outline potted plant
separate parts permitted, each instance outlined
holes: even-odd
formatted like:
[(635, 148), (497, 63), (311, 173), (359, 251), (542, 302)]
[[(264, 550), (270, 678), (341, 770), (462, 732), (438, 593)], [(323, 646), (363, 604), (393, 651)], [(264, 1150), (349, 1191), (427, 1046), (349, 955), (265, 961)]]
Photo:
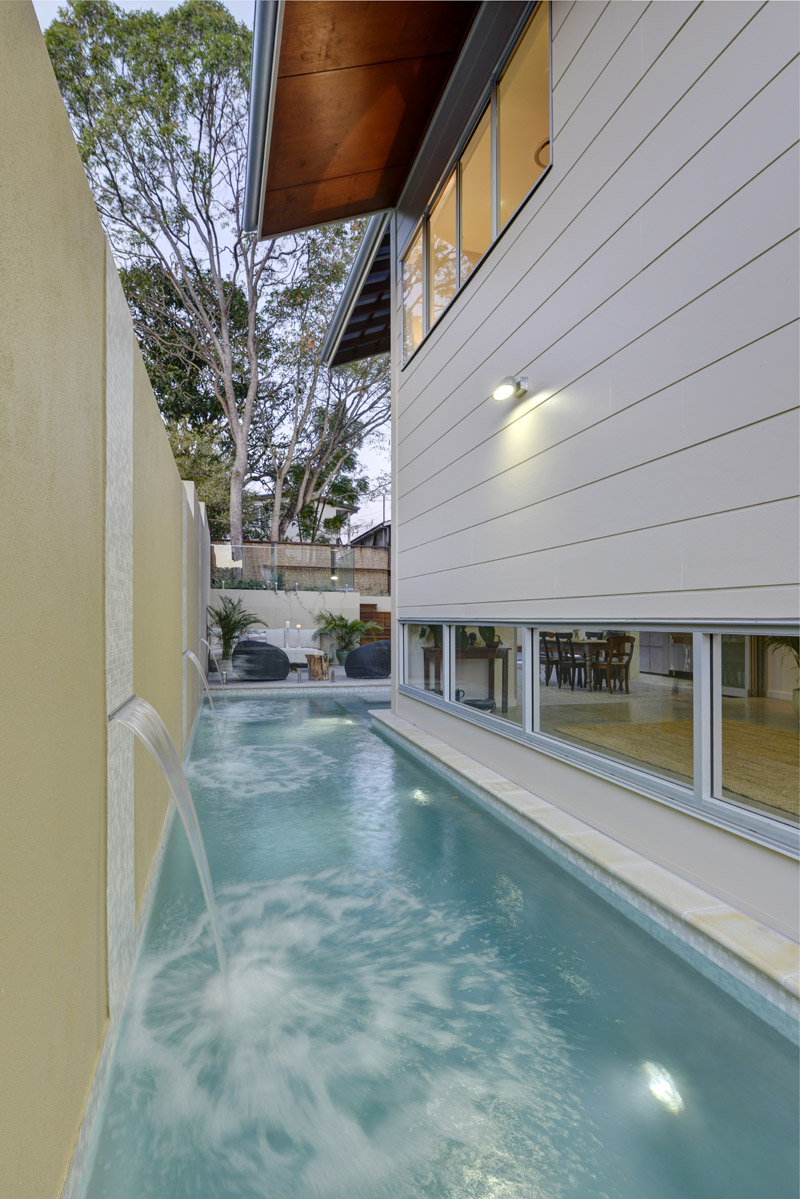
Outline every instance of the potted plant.
[[(770, 636), (766, 638), (767, 649), (776, 650), (782, 657), (788, 655), (793, 661), (796, 668), (800, 671), (800, 637), (784, 636)], [(792, 700), (795, 714), (800, 720), (800, 686), (793, 689)]]
[(372, 621), (366, 622), (359, 620), (349, 620), (342, 614), (335, 614), (329, 611), (322, 611), (319, 615), (317, 627), (313, 636), (319, 642), (324, 637), (328, 637), (335, 641), (337, 659), (342, 666), (349, 651), (360, 645), (365, 635), (373, 630), (380, 630), (381, 626)]
[(231, 671), (231, 654), (235, 643), (246, 630), (256, 624), (264, 624), (259, 618), (245, 609), (241, 598), (234, 600), (230, 597), (223, 595), (217, 606), (209, 606), (207, 612), (210, 619), (209, 629), (218, 635), (221, 645), (221, 654), (220, 669)]

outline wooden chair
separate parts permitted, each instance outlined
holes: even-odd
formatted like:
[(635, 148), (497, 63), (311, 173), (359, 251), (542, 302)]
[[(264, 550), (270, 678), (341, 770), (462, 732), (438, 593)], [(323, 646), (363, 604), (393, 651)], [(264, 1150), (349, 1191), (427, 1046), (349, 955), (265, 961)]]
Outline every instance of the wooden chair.
[(592, 662), (593, 683), (601, 689), (604, 677), (610, 694), (612, 691), (612, 679), (616, 690), (620, 690), (624, 681), (626, 693), (630, 694), (629, 683), (629, 670), (635, 642), (635, 637), (631, 635), (618, 635), (608, 637), (608, 647), (604, 658)]
[[(549, 682), (551, 675), (556, 668), (557, 662), (557, 653), (556, 648), (551, 644), (555, 634), (548, 632), (541, 631), (539, 637), (539, 659), (540, 671), (544, 670), (544, 677), (545, 685), (549, 687)], [(550, 643), (547, 642), (549, 637)]]
[(568, 681), (572, 690), (574, 691), (576, 676), (580, 675), (583, 679), (584, 686), (586, 681), (586, 661), (584, 655), (580, 652), (575, 650), (570, 633), (555, 633), (557, 652), (557, 660), (556, 669), (559, 689), (564, 681)]

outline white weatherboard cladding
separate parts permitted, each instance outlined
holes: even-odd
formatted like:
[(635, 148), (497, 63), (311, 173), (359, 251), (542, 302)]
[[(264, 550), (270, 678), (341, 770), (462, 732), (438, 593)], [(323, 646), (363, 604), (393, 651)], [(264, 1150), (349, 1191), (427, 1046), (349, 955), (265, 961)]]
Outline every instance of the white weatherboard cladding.
[[(797, 318), (798, 131), (798, 6), (785, 4), (585, 4), (553, 7), (554, 167), (398, 379), (395, 411), (397, 596), (399, 616), (439, 612), (501, 615), (648, 615), (674, 619), (788, 617), (797, 607)], [(492, 385), (509, 372), (529, 375), (529, 395), (505, 406), (488, 399)]]
[[(106, 267), (106, 627), (107, 709), (109, 714), (133, 695), (133, 336), (129, 313), (112, 255), (107, 248)], [(108, 732), (107, 863), (107, 916), (109, 1003), (112, 1026), (118, 1021), (128, 986), (136, 946), (134, 864), (134, 793), (133, 734), (111, 721)]]

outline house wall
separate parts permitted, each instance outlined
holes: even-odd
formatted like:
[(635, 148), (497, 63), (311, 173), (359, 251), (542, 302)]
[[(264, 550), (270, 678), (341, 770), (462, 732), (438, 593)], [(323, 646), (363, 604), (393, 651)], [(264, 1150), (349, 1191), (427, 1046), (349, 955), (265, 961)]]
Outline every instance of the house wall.
[[(0, 639), (5, 701), (0, 730), (0, 941), (3, 947), (0, 983), (0, 1030), (5, 1084), (0, 1095), (0, 1194), (49, 1199), (74, 1194), (143, 923), (143, 896), (164, 824), (165, 796), (147, 761), (134, 757), (132, 733), (107, 717), (137, 689), (163, 713), (180, 748), (183, 719), (183, 578), (196, 589), (199, 566), (185, 572), (182, 555), (182, 490), (135, 341), (130, 318), (31, 4), (0, 4), (0, 355), (4, 431), (0, 443), (0, 504), (7, 532), (24, 551), (22, 567), (0, 579)], [(199, 527), (189, 561), (197, 557)]]
[[(410, 362), (398, 374), (394, 411), (396, 596), (400, 618), (565, 619), (583, 627), (611, 622), (646, 628), (648, 619), (791, 619), (798, 611), (798, 427), (797, 258), (798, 8), (783, 3), (556, 3), (552, 5), (553, 166)], [(483, 761), (540, 790), (543, 795), (776, 925), (797, 927), (796, 891), (785, 884), (792, 864), (778, 854), (743, 844), (749, 868), (736, 872), (730, 835), (638, 796), (635, 821), (625, 792), (563, 765), (400, 696), (395, 710), (457, 745), (467, 740)], [(528, 395), (503, 405), (489, 398), (493, 386), (509, 373), (529, 376)], [(401, 312), (394, 308), (394, 350), (401, 361)]]

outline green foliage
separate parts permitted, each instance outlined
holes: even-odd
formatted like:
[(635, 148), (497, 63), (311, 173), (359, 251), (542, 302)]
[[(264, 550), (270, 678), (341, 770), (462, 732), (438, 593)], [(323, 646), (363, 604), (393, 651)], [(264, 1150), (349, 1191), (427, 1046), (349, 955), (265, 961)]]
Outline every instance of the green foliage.
[[(237, 546), (247, 537), (280, 540), (300, 512), (313, 537), (336, 537), (335, 523), (326, 528), (320, 518), (322, 504), (339, 486), (358, 495), (365, 486), (354, 460), (360, 446), (387, 422), (389, 409), (388, 358), (374, 359), (332, 372), (321, 366), (320, 350), (364, 227), (355, 221), (261, 244), (241, 227), (246, 148), (251, 32), (218, 0), (188, 0), (162, 13), (121, 7), (106, 0), (71, 0), (47, 30), (46, 42), (102, 221), (112, 243), (152, 384), (166, 422), (174, 427), (182, 474), (201, 483), (213, 506), (216, 536), (225, 517), (219, 489), (223, 474), (229, 478), (230, 539)], [(245, 485), (256, 483), (272, 500), (270, 529), (246, 510)], [(209, 462), (211, 447), (225, 469), (216, 471)]]
[(263, 580), (249, 579), (236, 579), (234, 576), (236, 572), (232, 570), (227, 572), (228, 577), (218, 576), (211, 579), (211, 589), (223, 589), (227, 587), (234, 590), (271, 590)]
[(420, 626), (419, 640), (426, 640), (429, 635), (432, 640), (436, 649), (442, 649), (443, 645), (443, 632), (441, 624), (431, 626)]
[(786, 636), (770, 636), (766, 638), (766, 646), (770, 649), (776, 650), (782, 656), (788, 656), (793, 660), (795, 667), (800, 668), (800, 637)]
[(501, 641), (497, 638), (494, 626), (478, 626), (478, 632), (480, 636), (487, 648), (494, 648), (495, 644)]
[(341, 651), (349, 651), (361, 644), (364, 637), (373, 630), (380, 630), (381, 626), (374, 622), (363, 622), (359, 620), (349, 620), (342, 614), (336, 614), (324, 610), (319, 613), (317, 628), (313, 636), (319, 642), (324, 635), (335, 640), (337, 649)]
[(235, 643), (244, 631), (254, 625), (264, 623), (259, 618), (245, 609), (241, 597), (235, 600), (223, 595), (216, 606), (209, 606), (207, 610), (210, 621), (209, 628), (219, 635), (222, 651), (222, 658), (229, 658)]

